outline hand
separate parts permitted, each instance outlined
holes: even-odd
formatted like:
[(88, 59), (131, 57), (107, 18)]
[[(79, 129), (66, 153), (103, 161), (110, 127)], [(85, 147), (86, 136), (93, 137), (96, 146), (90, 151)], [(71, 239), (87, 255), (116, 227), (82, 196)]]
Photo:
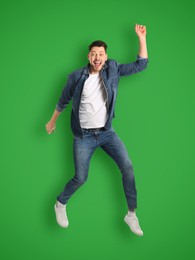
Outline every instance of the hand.
[(135, 27), (135, 31), (138, 37), (141, 38), (145, 38), (146, 36), (146, 26), (136, 24)]
[(54, 132), (55, 130), (55, 123), (54, 123), (51, 121), (50, 121), (46, 124), (45, 128), (46, 126), (46, 130), (48, 134), (50, 134)]

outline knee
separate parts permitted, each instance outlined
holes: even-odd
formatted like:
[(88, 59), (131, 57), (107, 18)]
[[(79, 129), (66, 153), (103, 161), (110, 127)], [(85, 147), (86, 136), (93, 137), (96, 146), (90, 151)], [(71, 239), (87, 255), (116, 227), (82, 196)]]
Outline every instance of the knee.
[(120, 169), (123, 175), (133, 176), (134, 174), (132, 163), (130, 160), (125, 160), (122, 165)]
[(81, 177), (75, 176), (72, 180), (76, 185), (80, 186), (84, 184), (87, 180), (87, 178), (85, 177)]

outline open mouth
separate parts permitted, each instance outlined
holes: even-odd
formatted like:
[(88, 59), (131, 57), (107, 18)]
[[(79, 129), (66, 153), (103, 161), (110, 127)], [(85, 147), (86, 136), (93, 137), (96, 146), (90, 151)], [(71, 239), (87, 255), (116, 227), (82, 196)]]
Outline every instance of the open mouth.
[(99, 61), (94, 61), (94, 63), (95, 67), (99, 67), (101, 64), (101, 62)]

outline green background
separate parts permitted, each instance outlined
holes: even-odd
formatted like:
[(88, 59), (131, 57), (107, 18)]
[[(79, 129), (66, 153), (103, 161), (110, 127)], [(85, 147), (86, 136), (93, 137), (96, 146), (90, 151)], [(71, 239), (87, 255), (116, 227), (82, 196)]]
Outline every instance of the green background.
[[(1, 156), (0, 193), (0, 206), (1, 260), (21, 259), (68, 259), (72, 260), (111, 259), (131, 259), (135, 260), (148, 259), (194, 259), (193, 239), (195, 230), (194, 219), (195, 215), (194, 190), (195, 173), (194, 168), (194, 113), (195, 109), (194, 94), (194, 2), (189, 0), (183, 1), (132, 1), (128, 0), (72, 1), (59, 0), (53, 1), (6, 1), (2, 0), (0, 6), (0, 24), (1, 28), (0, 55), (1, 72), (0, 83), (1, 88), (0, 99), (1, 120), (0, 133)], [(109, 57), (124, 63), (135, 60), (138, 50), (138, 42), (134, 29), (135, 23), (147, 25), (147, 35), (149, 58), (148, 69), (139, 74), (121, 79), (116, 108), (116, 118), (113, 122), (113, 126), (126, 145), (134, 165), (138, 194), (138, 207), (137, 211), (144, 234), (142, 238), (135, 236), (123, 221), (127, 208), (122, 186), (120, 173), (113, 161), (100, 150), (97, 150), (91, 162), (88, 181), (71, 199), (67, 207), (70, 224), (69, 228), (64, 230), (57, 225), (53, 208), (57, 196), (74, 173), (72, 153), (72, 135), (69, 122), (71, 106), (59, 116), (55, 135), (46, 135), (45, 125), (50, 118), (70, 72), (87, 64), (87, 47), (93, 40), (101, 39), (107, 42)]]

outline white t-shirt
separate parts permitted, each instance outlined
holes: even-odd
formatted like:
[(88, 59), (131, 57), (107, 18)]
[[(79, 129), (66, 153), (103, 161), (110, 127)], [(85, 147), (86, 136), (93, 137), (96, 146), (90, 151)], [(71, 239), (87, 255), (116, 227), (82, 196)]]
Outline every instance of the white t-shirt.
[(104, 127), (107, 120), (107, 107), (106, 109), (107, 96), (106, 91), (103, 85), (100, 75), (98, 73), (96, 74), (90, 74), (88, 79), (85, 81), (81, 98), (80, 106), (79, 111), (79, 115), (80, 123), (82, 128), (97, 128)]

